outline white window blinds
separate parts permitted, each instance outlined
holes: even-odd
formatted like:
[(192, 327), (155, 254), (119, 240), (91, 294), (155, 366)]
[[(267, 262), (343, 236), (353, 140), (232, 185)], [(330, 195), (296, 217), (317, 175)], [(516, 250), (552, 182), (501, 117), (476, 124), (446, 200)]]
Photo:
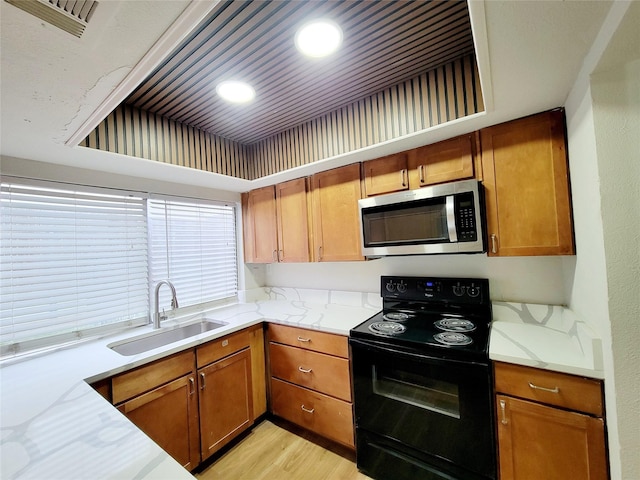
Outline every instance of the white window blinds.
[[(183, 307), (233, 297), (237, 294), (236, 223), (235, 207), (223, 204), (172, 199), (154, 198), (148, 202), (150, 262), (150, 295), (159, 280), (169, 279), (176, 288), (179, 305)], [(160, 291), (160, 309), (170, 306), (170, 290), (163, 287)]]
[(0, 201), (1, 230), (0, 245), (0, 334), (2, 355), (54, 343), (60, 343), (118, 326), (139, 324), (148, 321), (147, 229), (145, 199), (138, 195), (82, 187), (82, 191), (30, 181), (29, 185), (18, 183), (2, 183)]

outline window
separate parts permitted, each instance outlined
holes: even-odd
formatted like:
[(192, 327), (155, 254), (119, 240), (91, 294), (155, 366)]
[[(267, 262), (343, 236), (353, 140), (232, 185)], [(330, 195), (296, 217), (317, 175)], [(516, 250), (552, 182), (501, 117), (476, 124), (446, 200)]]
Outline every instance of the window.
[[(119, 328), (147, 323), (149, 319), (150, 294), (157, 281), (169, 278), (176, 287), (181, 307), (236, 296), (237, 278), (235, 207), (193, 200), (149, 199), (148, 194), (12, 179), (1, 185), (0, 206), (1, 231), (0, 236), (0, 355), (4, 356), (77, 339)], [(166, 298), (161, 305), (168, 306)]]
[(1, 184), (0, 283), (0, 330), (2, 355), (54, 343), (60, 343), (98, 332), (107, 326), (140, 324), (146, 321), (148, 313), (147, 278), (147, 231), (144, 199), (138, 194), (115, 194), (95, 189), (72, 190), (43, 183), (28, 185), (17, 183)]
[[(236, 227), (235, 207), (223, 204), (198, 202), (185, 200), (154, 198), (148, 202), (150, 265), (150, 286), (151, 290), (160, 280), (169, 279), (175, 287), (180, 308), (236, 296), (237, 290)], [(168, 306), (170, 302), (170, 290), (164, 287), (160, 292), (160, 306)]]

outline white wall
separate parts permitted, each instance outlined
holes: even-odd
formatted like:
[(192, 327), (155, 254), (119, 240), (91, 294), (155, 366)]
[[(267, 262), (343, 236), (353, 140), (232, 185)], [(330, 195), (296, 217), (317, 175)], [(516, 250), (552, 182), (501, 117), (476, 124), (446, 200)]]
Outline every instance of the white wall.
[(265, 267), (258, 267), (266, 270), (265, 282), (269, 286), (280, 286), (372, 292), (380, 292), (380, 275), (451, 276), (462, 276), (488, 278), (490, 282), (491, 299), (495, 300), (560, 305), (566, 304), (566, 295), (563, 280), (563, 266), (561, 257), (535, 257), (490, 258), (483, 254), (455, 255), (390, 257), (361, 262), (286, 264), (272, 264)]
[(638, 368), (640, 361), (640, 135), (640, 59), (619, 68), (592, 76), (592, 92), (598, 163), (600, 177), (602, 218), (604, 236), (608, 306), (611, 331), (610, 335), (614, 369), (615, 396), (608, 399), (616, 404), (621, 465), (620, 479), (640, 479), (640, 461), (637, 456), (640, 449), (640, 376)]
[[(592, 49), (592, 65), (586, 64), (566, 103), (570, 166), (577, 254), (574, 260), (564, 261), (570, 308), (597, 330), (602, 338), (605, 379), (605, 396), (611, 479), (634, 480), (640, 479), (640, 463), (637, 458), (640, 447), (640, 380), (638, 372), (640, 333), (640, 195), (640, 118), (640, 66), (637, 27), (640, 22), (640, 4), (628, 9), (622, 2), (615, 5)], [(592, 75), (598, 64), (601, 72)]]

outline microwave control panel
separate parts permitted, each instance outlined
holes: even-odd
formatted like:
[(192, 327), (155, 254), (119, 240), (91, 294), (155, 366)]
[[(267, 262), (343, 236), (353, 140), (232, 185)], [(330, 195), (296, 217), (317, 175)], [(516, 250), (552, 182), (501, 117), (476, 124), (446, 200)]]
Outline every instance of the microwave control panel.
[(471, 242), (477, 240), (476, 214), (474, 206), (473, 192), (468, 192), (455, 195), (455, 206), (456, 228), (458, 240), (460, 242)]

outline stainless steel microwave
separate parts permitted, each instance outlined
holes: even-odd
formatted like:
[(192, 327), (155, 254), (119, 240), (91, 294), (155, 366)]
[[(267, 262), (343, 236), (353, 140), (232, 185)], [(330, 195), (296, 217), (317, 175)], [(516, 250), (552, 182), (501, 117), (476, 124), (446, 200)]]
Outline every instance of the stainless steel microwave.
[(362, 252), (364, 256), (373, 257), (393, 255), (480, 253), (485, 251), (485, 244), (483, 222), (484, 214), (482, 185), (476, 180), (467, 180), (378, 196), (358, 200), (362, 243)]

